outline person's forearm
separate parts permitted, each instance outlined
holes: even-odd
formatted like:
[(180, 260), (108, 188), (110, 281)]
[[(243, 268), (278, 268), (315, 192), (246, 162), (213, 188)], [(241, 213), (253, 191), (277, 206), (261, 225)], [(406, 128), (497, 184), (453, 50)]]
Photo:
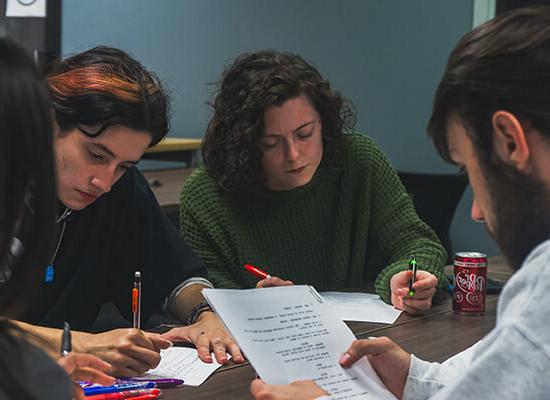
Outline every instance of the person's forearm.
[(61, 329), (42, 327), (19, 321), (12, 321), (16, 326), (27, 334), (26, 338), (34, 344), (39, 347), (53, 357), (57, 357), (60, 353), (60, 346), (62, 333)]
[(187, 322), (193, 309), (198, 305), (205, 300), (201, 292), (202, 288), (207, 288), (211, 287), (201, 283), (196, 283), (182, 288), (177, 294), (177, 295), (173, 300), (170, 310), (172, 314), (183, 322)]
[[(28, 334), (27, 339), (42, 349), (54, 358), (58, 358), (61, 350), (61, 342), (62, 330), (60, 329), (46, 327), (34, 325), (20, 321), (13, 321), (16, 326)], [(72, 350), (78, 352), (85, 352), (85, 345), (86, 339), (90, 334), (83, 332), (73, 331), (71, 332), (72, 340)]]

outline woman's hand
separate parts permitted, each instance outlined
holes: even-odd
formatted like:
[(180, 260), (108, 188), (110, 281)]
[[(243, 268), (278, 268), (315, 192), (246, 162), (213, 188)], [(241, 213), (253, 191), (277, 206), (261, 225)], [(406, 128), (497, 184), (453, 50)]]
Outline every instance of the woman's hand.
[(280, 286), (286, 286), (293, 285), (293, 282), (289, 280), (284, 280), (280, 278), (273, 276), (274, 277), (269, 277), (261, 280), (257, 282), (256, 287), (257, 288), (269, 287)]
[(213, 352), (218, 363), (225, 364), (228, 360), (227, 353), (231, 354), (233, 360), (237, 363), (242, 363), (245, 361), (240, 349), (231, 335), (226, 330), (222, 323), (214, 313), (210, 311), (201, 313), (196, 323), (183, 327), (174, 328), (162, 335), (162, 337), (173, 342), (191, 342), (196, 346), (199, 358), (204, 362), (211, 363), (212, 359), (211, 353)]
[[(111, 369), (111, 365), (90, 354), (74, 353), (70, 352), (66, 357), (59, 358), (58, 365), (70, 376), (73, 381), (85, 381), (97, 383), (103, 385), (112, 385), (116, 379), (108, 375), (105, 372)], [(75, 383), (74, 392), (74, 398), (78, 400), (86, 400), (82, 389), (79, 385)]]
[(432, 299), (436, 291), (438, 280), (434, 275), (426, 271), (418, 270), (416, 276), (416, 280), (413, 285), (414, 293), (412, 297), (409, 294), (409, 285), (413, 272), (409, 270), (400, 272), (396, 274), (392, 277), (390, 282), (391, 296), (391, 303), (398, 309), (403, 310), (411, 314), (418, 314), (430, 309), (432, 305)]
[(133, 328), (122, 328), (96, 334), (92, 334), (80, 332), (73, 332), (73, 348), (77, 348), (79, 352), (92, 354), (107, 362), (111, 365), (110, 373), (116, 376), (121, 376), (128, 377), (137, 376), (157, 366), (160, 362), (160, 350), (170, 347), (173, 344), (156, 333), (149, 333)]

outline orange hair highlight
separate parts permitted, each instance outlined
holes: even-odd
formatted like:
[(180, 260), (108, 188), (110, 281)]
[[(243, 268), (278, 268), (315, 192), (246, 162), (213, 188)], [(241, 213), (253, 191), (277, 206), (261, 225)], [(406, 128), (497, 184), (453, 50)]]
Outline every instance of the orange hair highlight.
[(94, 92), (101, 92), (105, 94), (113, 96), (123, 101), (135, 103), (141, 100), (141, 91), (144, 90), (149, 94), (159, 90), (158, 88), (150, 84), (141, 87), (138, 83), (125, 79), (118, 74), (105, 70), (104, 65), (99, 64), (71, 70), (50, 76), (48, 80), (51, 90), (61, 97), (68, 97), (81, 95), (94, 94)]

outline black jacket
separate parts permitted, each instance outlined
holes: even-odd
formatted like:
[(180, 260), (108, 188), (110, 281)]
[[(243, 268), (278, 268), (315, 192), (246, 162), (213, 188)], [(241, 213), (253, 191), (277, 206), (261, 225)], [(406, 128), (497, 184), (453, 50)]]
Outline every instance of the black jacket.
[(73, 329), (88, 330), (96, 318), (102, 303), (113, 302), (125, 318), (131, 321), (131, 294), (134, 272), (138, 270), (142, 272), (142, 301), (141, 316), (144, 323), (152, 314), (159, 310), (167, 295), (180, 283), (193, 276), (207, 276), (206, 269), (182, 239), (169, 221), (162, 213), (155, 197), (142, 174), (134, 166), (114, 185), (112, 189), (83, 210), (72, 212), (67, 218), (65, 230), (56, 256), (52, 263), (54, 275), (52, 282), (42, 281), (37, 297), (27, 314), (25, 321), (41, 325), (60, 327), (64, 321), (68, 321)]

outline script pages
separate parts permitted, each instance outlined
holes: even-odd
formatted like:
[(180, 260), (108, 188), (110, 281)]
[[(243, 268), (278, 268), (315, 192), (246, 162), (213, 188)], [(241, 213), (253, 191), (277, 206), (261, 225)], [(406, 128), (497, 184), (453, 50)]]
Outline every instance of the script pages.
[(313, 287), (302, 285), (242, 290), (224, 289), (203, 289), (202, 293), (236, 340), (258, 374), (263, 380), (271, 384), (287, 384), (297, 380), (313, 380), (320, 386), (331, 394), (334, 399), (396, 399), (382, 383), (365, 357), (351, 368), (345, 369), (340, 366), (338, 360), (355, 338), (351, 331), (342, 320), (335, 316), (331, 308), (326, 306), (318, 293)]

